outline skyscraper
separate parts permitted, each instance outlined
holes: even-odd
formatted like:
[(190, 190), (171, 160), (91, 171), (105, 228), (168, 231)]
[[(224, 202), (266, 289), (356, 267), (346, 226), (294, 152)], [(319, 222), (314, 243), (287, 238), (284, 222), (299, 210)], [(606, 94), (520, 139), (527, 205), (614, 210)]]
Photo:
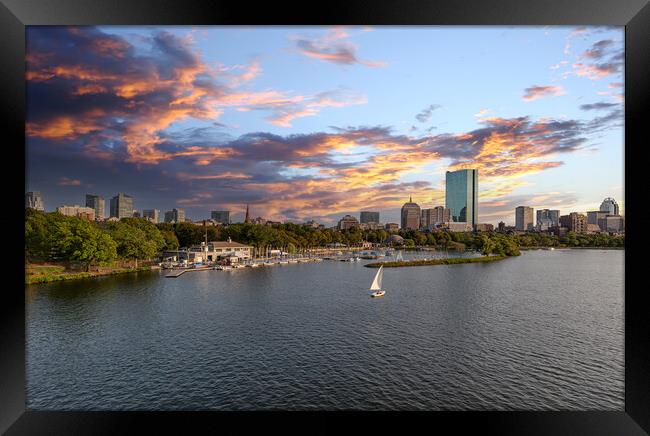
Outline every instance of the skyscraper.
[(94, 208), (95, 214), (95, 220), (103, 220), (105, 217), (105, 201), (102, 196), (86, 194), (85, 200), (86, 202), (86, 207)]
[(603, 201), (600, 206), (600, 211), (608, 212), (608, 214), (613, 215), (619, 215), (619, 207), (615, 200), (610, 197), (606, 197)]
[(524, 206), (520, 206), (516, 208), (515, 213), (516, 222), (515, 227), (516, 230), (524, 231), (533, 230), (533, 214), (534, 210), (532, 207)]
[(408, 202), (403, 205), (401, 211), (401, 225), (402, 229), (407, 229), (418, 230), (420, 226), (421, 213), (420, 206), (417, 204), (412, 202), (412, 198), (410, 198)]
[(165, 212), (165, 222), (170, 223), (180, 223), (185, 222), (185, 213), (184, 209), (175, 208), (170, 211)]
[(446, 197), (445, 195), (446, 208), (450, 209), (451, 221), (456, 222), (466, 222), (473, 226), (478, 222), (478, 170), (474, 169), (465, 169), (456, 171), (446, 171)]
[(211, 211), (211, 218), (216, 221), (223, 224), (230, 224), (230, 212), (228, 211)]
[(539, 230), (547, 230), (552, 227), (555, 227), (559, 225), (559, 210), (540, 209), (536, 213), (536, 218), (537, 226)]
[(27, 192), (25, 195), (25, 208), (31, 208), (40, 211), (44, 211), (44, 205), (41, 193), (37, 191)]
[(110, 200), (110, 217), (115, 217), (119, 219), (127, 217), (132, 217), (134, 208), (134, 198), (130, 196), (123, 193), (119, 193)]
[(149, 220), (154, 223), (156, 223), (160, 222), (160, 210), (156, 209), (144, 209), (143, 212), (143, 217)]
[(361, 211), (360, 214), (360, 223), (379, 223), (379, 212), (367, 211)]

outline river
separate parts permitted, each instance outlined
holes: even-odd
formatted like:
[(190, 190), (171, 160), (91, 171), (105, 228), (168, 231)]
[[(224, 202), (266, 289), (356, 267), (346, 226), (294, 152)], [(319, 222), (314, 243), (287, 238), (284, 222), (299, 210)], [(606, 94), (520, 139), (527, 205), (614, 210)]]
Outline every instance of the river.
[(332, 261), (221, 271), (194, 272), (168, 279), (159, 271), (26, 286), (27, 334), (27, 407), (38, 410), (343, 410), (624, 410), (624, 252), (620, 250), (538, 250), (498, 262), (384, 269), (385, 298), (370, 299), (368, 288), (377, 270), (363, 267), (364, 261), (351, 263)]

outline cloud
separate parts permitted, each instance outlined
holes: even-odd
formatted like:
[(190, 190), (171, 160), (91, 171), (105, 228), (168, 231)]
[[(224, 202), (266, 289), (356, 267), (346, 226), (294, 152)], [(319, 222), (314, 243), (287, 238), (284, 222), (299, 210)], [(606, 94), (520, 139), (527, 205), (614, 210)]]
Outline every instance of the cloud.
[(58, 180), (57, 185), (60, 186), (79, 186), (82, 184), (81, 180), (75, 179), (71, 179), (67, 177), (62, 177)]
[(599, 80), (608, 76), (618, 74), (622, 72), (624, 64), (624, 49), (623, 44), (612, 39), (607, 39), (594, 42), (591, 47), (578, 56), (578, 62), (572, 64), (575, 74), (580, 77), (585, 77), (592, 80)]
[[(27, 96), (29, 108), (26, 130), (29, 140), (37, 138), (64, 143), (84, 143), (84, 152), (99, 158), (114, 158), (116, 149), (129, 162), (152, 165), (181, 156), (189, 150), (164, 150), (163, 144), (166, 140), (165, 131), (180, 122), (191, 119), (206, 122), (215, 122), (225, 110), (234, 109), (242, 111), (260, 110), (269, 111), (268, 122), (278, 126), (289, 127), (295, 118), (315, 115), (325, 108), (337, 108), (366, 102), (365, 96), (348, 89), (340, 88), (308, 95), (293, 95), (277, 90), (251, 91), (238, 88), (261, 74), (260, 62), (254, 59), (249, 65), (211, 66), (203, 61), (190, 36), (182, 37), (166, 32), (154, 32), (140, 41), (144, 46), (137, 49), (123, 37), (105, 33), (93, 27), (57, 27), (53, 28), (29, 28), (28, 33), (27, 58)], [(203, 146), (188, 151), (197, 158), (197, 163), (205, 164), (229, 154), (232, 150)]]
[(431, 118), (433, 111), (441, 107), (441, 106), (436, 104), (432, 104), (423, 110), (414, 117), (421, 123), (426, 123)]
[(610, 109), (614, 107), (618, 107), (621, 105), (619, 104), (613, 103), (599, 102), (595, 102), (597, 103), (588, 104), (584, 104), (580, 106), (580, 109), (585, 110), (597, 110)]
[(357, 47), (347, 40), (350, 36), (348, 32), (342, 27), (332, 27), (325, 36), (315, 38), (311, 38), (304, 36), (297, 36), (292, 38), (298, 53), (308, 57), (341, 65), (351, 65), (358, 64), (369, 67), (374, 68), (387, 66), (384, 61), (378, 61), (362, 60), (357, 57)]
[(545, 96), (558, 96), (566, 94), (564, 90), (561, 86), (542, 86), (534, 85), (529, 87), (524, 90), (524, 95), (521, 100), (528, 101), (532, 101)]

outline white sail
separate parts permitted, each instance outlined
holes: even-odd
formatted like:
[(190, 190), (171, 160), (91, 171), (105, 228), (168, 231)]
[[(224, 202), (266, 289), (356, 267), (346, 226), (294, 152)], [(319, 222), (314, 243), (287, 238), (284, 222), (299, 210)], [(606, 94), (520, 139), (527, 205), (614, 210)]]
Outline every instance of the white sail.
[(381, 290), (383, 273), (383, 265), (382, 265), (376, 275), (370, 288), (370, 290), (374, 291)]
[(396, 261), (403, 261), (403, 258), (402, 253), (403, 252), (399, 251), (396, 257)]

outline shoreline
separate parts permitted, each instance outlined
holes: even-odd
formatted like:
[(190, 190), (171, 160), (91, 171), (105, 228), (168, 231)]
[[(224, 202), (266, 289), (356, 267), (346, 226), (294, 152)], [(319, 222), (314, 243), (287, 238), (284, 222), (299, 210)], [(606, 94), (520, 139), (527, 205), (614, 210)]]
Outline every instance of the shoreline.
[(32, 276), (32, 277), (26, 275), (25, 280), (25, 285), (30, 285), (55, 282), (60, 281), (76, 280), (114, 275), (138, 272), (152, 271), (157, 269), (160, 267), (148, 266), (133, 268), (121, 268), (109, 271), (101, 272), (86, 272), (70, 273), (47, 275)]
[(482, 256), (484, 257), (462, 258), (451, 258), (441, 259), (421, 260), (417, 260), (394, 262), (377, 262), (364, 265), (364, 267), (374, 268), (378, 268), (382, 266), (389, 268), (409, 267), (416, 266), (447, 265), (471, 263), (481, 263), (498, 261), (506, 259), (509, 256)]

